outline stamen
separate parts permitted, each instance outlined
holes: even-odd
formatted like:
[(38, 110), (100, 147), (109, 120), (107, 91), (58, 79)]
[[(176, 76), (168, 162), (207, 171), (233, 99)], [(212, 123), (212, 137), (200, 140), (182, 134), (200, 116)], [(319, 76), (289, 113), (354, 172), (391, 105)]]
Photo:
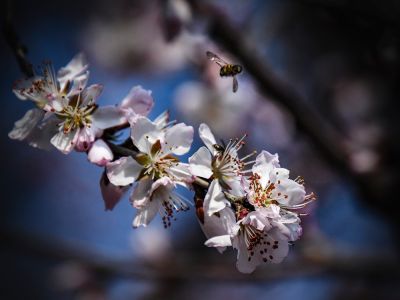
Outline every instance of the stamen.
[[(171, 192), (168, 197), (169, 198), (162, 200), (162, 204), (159, 208), (159, 214), (161, 215), (163, 223), (164, 223), (164, 227), (167, 228), (171, 226), (171, 220), (176, 220), (175, 216), (174, 215), (174, 211), (178, 212), (181, 211), (185, 211), (189, 210), (188, 200), (175, 193)], [(157, 191), (154, 193), (161, 192), (166, 192), (164, 191)]]
[(247, 155), (240, 159), (243, 161), (246, 160), (246, 159), (251, 157), (255, 155), (257, 152), (258, 151), (255, 151), (251, 152), (251, 153)]
[(163, 128), (164, 129), (174, 125), (177, 123), (177, 120), (171, 120), (173, 121), (169, 121)]
[(250, 161), (243, 163), (243, 165), (247, 165), (252, 164), (256, 162), (256, 160), (252, 160), (254, 161)]
[[(252, 226), (250, 225), (245, 225), (241, 228), (243, 228), (244, 234), (244, 238), (246, 246), (248, 251), (253, 251), (257, 245), (261, 245), (261, 242), (263, 238), (263, 232), (258, 230)], [(255, 252), (250, 252), (250, 255), (253, 256)]]

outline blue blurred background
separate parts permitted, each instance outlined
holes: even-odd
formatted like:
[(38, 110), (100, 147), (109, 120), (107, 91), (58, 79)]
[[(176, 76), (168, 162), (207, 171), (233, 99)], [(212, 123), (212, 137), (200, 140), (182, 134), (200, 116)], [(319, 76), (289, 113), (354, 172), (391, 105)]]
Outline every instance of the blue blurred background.
[[(11, 89), (13, 82), (23, 76), (5, 40), (0, 40), (1, 65), (0, 172), (1, 195), (0, 298), (6, 299), (240, 299), (246, 297), (284, 299), (399, 299), (398, 218), (396, 196), (399, 145), (397, 120), (393, 111), (398, 96), (399, 54), (399, 24), (395, 18), (400, 6), (394, 1), (384, 1), (378, 6), (371, 1), (210, 1), (243, 31), (278, 77), (289, 83), (303, 95), (320, 115), (338, 131), (351, 151), (350, 164), (362, 180), (345, 177), (324, 160), (307, 137), (297, 128), (291, 111), (258, 92), (250, 74), (239, 76), (239, 93), (231, 94), (231, 80), (218, 78), (218, 68), (205, 60), (205, 51), (210, 49), (234, 61), (228, 50), (218, 45), (207, 35), (205, 21), (198, 18), (185, 1), (100, 1), (41, 2), (11, 1), (12, 21), (34, 65), (49, 58), (57, 69), (65, 65), (77, 52), (84, 51), (90, 63), (90, 83), (101, 83), (106, 86), (98, 104), (117, 104), (135, 84), (152, 91), (155, 103), (151, 119), (169, 108), (172, 118), (197, 127), (200, 122), (207, 122), (221, 138), (235, 137), (249, 132), (248, 148), (280, 153), (281, 164), (305, 178), (307, 190), (316, 192), (319, 200), (308, 209), (309, 215), (303, 218), (304, 232), (302, 239), (293, 246), (285, 262), (276, 266), (264, 266), (251, 275), (240, 275), (235, 268), (234, 251), (222, 255), (202, 245), (205, 241), (193, 209), (178, 215), (178, 220), (166, 231), (158, 219), (147, 228), (132, 229), (131, 222), (135, 213), (126, 196), (111, 212), (105, 210), (99, 187), (102, 169), (90, 164), (84, 154), (76, 153), (66, 156), (56, 151), (42, 151), (8, 138), (8, 132), (32, 105), (16, 99)], [(365, 197), (359, 186), (368, 186), (373, 200)], [(194, 196), (190, 192), (182, 191), (189, 200)], [(194, 149), (200, 145), (197, 134)]]

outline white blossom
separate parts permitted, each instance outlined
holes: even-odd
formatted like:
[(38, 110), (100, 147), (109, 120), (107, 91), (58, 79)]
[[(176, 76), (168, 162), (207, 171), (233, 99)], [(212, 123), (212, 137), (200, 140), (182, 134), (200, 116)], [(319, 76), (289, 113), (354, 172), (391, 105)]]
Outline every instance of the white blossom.
[(62, 111), (65, 102), (67, 102), (70, 97), (76, 95), (82, 91), (86, 85), (89, 74), (87, 61), (82, 53), (79, 53), (64, 67), (59, 70), (57, 74), (55, 72), (53, 66), (50, 62), (45, 62), (41, 68), (42, 74), (36, 74), (31, 78), (19, 80), (15, 83), (13, 90), (17, 97), (24, 101), (28, 99), (36, 103), (38, 107), (47, 111)]
[(32, 109), (27, 111), (23, 117), (19, 120), (15, 122), (14, 127), (8, 134), (9, 138), (21, 141), (25, 141), (29, 143), (32, 147), (36, 147), (42, 149), (48, 150), (52, 148), (50, 140), (57, 132), (57, 126), (58, 120), (52, 119), (44, 119), (45, 115), (45, 111), (37, 108)]
[(133, 144), (138, 150), (138, 154), (133, 157), (124, 157), (112, 162), (107, 165), (107, 175), (111, 183), (117, 186), (125, 186), (137, 182), (136, 186), (131, 196), (131, 201), (134, 207), (139, 209), (132, 226), (137, 227), (141, 225), (146, 226), (154, 217), (157, 212), (161, 213), (165, 225), (169, 226), (173, 211), (186, 210), (188, 205), (173, 191), (177, 184), (185, 186), (191, 181), (191, 176), (188, 170), (188, 165), (179, 161), (176, 155), (183, 155), (189, 151), (193, 138), (193, 128), (182, 123), (171, 126), (167, 126), (166, 114), (162, 114), (154, 123), (145, 117), (138, 117), (132, 126), (131, 133), (131, 137)]
[(266, 207), (271, 204), (278, 204), (281, 208), (291, 210), (301, 209), (315, 199), (314, 194), (305, 195), (304, 181), (300, 176), (293, 180), (289, 178), (289, 170), (280, 167), (278, 155), (277, 154), (273, 155), (266, 151), (262, 151), (257, 157), (254, 165), (252, 169), (253, 174), (248, 182), (246, 189), (249, 202), (256, 207)]
[(153, 93), (149, 90), (145, 90), (140, 86), (134, 86), (120, 103), (119, 107), (122, 111), (130, 124), (133, 124), (136, 120), (138, 116), (147, 116), (149, 112), (150, 112), (154, 105), (154, 101), (151, 95)]
[(230, 225), (214, 221), (214, 231), (225, 232), (225, 234), (215, 235), (206, 241), (207, 246), (220, 248), (230, 246), (234, 247), (238, 251), (237, 262), (238, 270), (245, 273), (251, 273), (260, 263), (279, 263), (287, 256), (289, 244), (299, 238), (302, 232), (299, 215), (294, 211), (302, 208), (315, 199), (314, 194), (306, 195), (302, 179), (289, 180), (289, 170), (280, 167), (278, 155), (273, 155), (266, 151), (262, 151), (257, 157), (252, 168), (252, 175), (242, 181), (244, 193), (240, 196), (231, 198), (232, 211), (235, 215), (235, 222), (230, 221)]
[[(79, 151), (88, 151), (96, 139), (102, 136), (104, 129), (121, 126), (133, 120), (135, 120), (140, 116), (146, 116), (152, 108), (154, 104), (153, 98), (151, 96), (151, 91), (146, 91), (140, 86), (133, 87), (125, 98), (121, 102), (118, 106), (104, 106), (98, 107), (96, 101), (102, 90), (103, 86), (97, 84), (89, 87), (81, 93), (76, 101), (73, 99), (65, 106), (61, 112), (55, 112), (56, 115), (63, 120), (59, 125), (60, 131), (57, 136), (53, 137), (52, 142), (58, 149), (65, 153), (69, 152), (74, 148)], [(104, 147), (100, 148), (96, 147), (92, 157), (99, 155), (95, 151), (98, 150), (104, 151)], [(111, 154), (107, 154), (107, 162), (112, 160)], [(110, 150), (106, 149), (107, 153)]]
[(230, 140), (226, 147), (218, 144), (209, 127), (204, 123), (199, 126), (199, 135), (205, 145), (199, 149), (196, 153), (189, 158), (189, 169), (192, 175), (198, 176), (207, 179), (213, 178), (209, 187), (204, 202), (204, 209), (209, 216), (221, 210), (230, 205), (223, 192), (228, 190), (230, 194), (236, 195), (242, 193), (241, 188), (241, 182), (242, 176), (246, 173), (245, 166), (253, 162), (246, 162), (247, 158), (251, 157), (254, 153), (241, 158), (238, 157), (238, 152), (244, 144), (245, 135), (240, 139)]
[[(314, 193), (306, 194), (303, 178), (289, 179), (289, 170), (280, 167), (278, 155), (263, 151), (253, 160), (249, 160), (256, 152), (240, 157), (238, 152), (242, 149), (246, 135), (239, 139), (231, 139), (226, 145), (218, 143), (209, 127), (204, 123), (199, 126), (199, 135), (205, 146), (200, 147), (189, 159), (189, 163), (181, 162), (179, 157), (188, 153), (193, 141), (193, 128), (183, 123), (170, 122), (168, 110), (152, 121), (146, 117), (155, 103), (150, 92), (139, 86), (133, 87), (119, 105), (100, 107), (96, 102), (104, 87), (100, 83), (86, 87), (88, 77), (87, 62), (81, 53), (56, 74), (51, 63), (43, 63), (42, 74), (36, 74), (30, 79), (17, 81), (13, 90), (19, 99), (32, 101), (37, 105), (17, 121), (9, 135), (10, 139), (24, 140), (34, 147), (46, 149), (52, 145), (66, 154), (74, 150), (87, 152), (89, 162), (106, 168), (99, 182), (106, 210), (112, 210), (128, 189), (133, 186), (129, 201), (137, 211), (132, 223), (132, 227), (147, 226), (159, 213), (166, 229), (175, 218), (175, 212), (189, 210), (189, 202), (177, 192), (177, 186), (195, 189), (195, 202), (198, 219), (207, 239), (205, 245), (215, 248), (222, 253), (228, 247), (233, 247), (237, 252), (237, 269), (244, 273), (251, 273), (261, 264), (280, 263), (288, 254), (290, 244), (299, 239), (302, 233), (300, 215), (297, 211), (316, 199)], [(119, 137), (115, 133), (127, 127), (131, 129), (130, 138), (120, 145), (112, 144)]]
[(270, 221), (279, 217), (279, 213), (277, 213), (274, 207), (270, 207), (250, 212), (243, 218), (236, 223), (231, 225), (228, 234), (214, 237), (206, 241), (206, 245), (210, 247), (222, 247), (233, 246), (237, 251), (237, 261), (236, 265), (239, 271), (245, 273), (250, 273), (254, 271), (257, 266), (263, 263), (280, 263), (287, 255), (289, 246), (287, 237)]
[(59, 125), (59, 132), (51, 138), (51, 143), (59, 150), (66, 154), (72, 151), (74, 148), (79, 151), (88, 151), (96, 138), (101, 136), (104, 129), (120, 125), (126, 122), (126, 118), (121, 110), (114, 106), (97, 107), (96, 101), (103, 88), (102, 85), (97, 84), (90, 86), (64, 104), (62, 110), (54, 112), (54, 116), (60, 119)]
[(57, 120), (50, 117), (52, 112), (61, 111), (63, 107), (63, 103), (67, 103), (69, 98), (80, 93), (86, 85), (89, 73), (87, 70), (88, 65), (84, 56), (80, 53), (73, 58), (67, 65), (59, 70), (57, 76), (51, 63), (49, 62), (44, 63), (42, 67), (42, 74), (36, 74), (31, 78), (19, 80), (14, 84), (13, 91), (18, 98), (22, 100), (32, 100), (38, 107), (28, 111), (23, 118), (16, 122), (14, 128), (9, 134), (10, 139), (26, 140), (31, 146), (46, 149), (51, 147), (50, 140), (57, 132), (56, 126)]

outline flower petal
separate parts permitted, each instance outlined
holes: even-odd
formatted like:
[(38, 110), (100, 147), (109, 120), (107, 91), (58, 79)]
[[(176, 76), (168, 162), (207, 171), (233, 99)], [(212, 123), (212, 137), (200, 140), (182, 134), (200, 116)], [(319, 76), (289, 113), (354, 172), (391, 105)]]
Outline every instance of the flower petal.
[(44, 102), (48, 102), (43, 98), (41, 93), (36, 93), (35, 90), (31, 89), (35, 82), (39, 82), (39, 81), (43, 80), (43, 78), (39, 76), (35, 76), (27, 79), (23, 79), (16, 81), (13, 87), (13, 91), (16, 96), (21, 100), (25, 100), (29, 99), (32, 100), (36, 102), (41, 102), (45, 100)]
[(101, 129), (105, 129), (114, 127), (119, 126), (126, 123), (127, 121), (121, 110), (114, 106), (102, 106), (104, 107), (99, 107), (92, 115), (91, 117), (93, 125), (94, 126)]
[(227, 206), (229, 206), (229, 201), (224, 197), (226, 196), (222, 193), (222, 189), (220, 185), (217, 180), (213, 180), (210, 185), (207, 193), (204, 200), (204, 209), (206, 213), (210, 216), (215, 213), (220, 211), (226, 207)]
[(145, 207), (148, 203), (150, 199), (153, 182), (149, 177), (145, 177), (137, 182), (137, 184), (134, 189), (130, 197), (130, 201), (132, 205), (136, 208), (141, 209)]
[(126, 97), (121, 101), (120, 108), (129, 112), (131, 109), (135, 113), (146, 117), (151, 110), (154, 104), (154, 101), (151, 95), (152, 91), (143, 89), (141, 86), (134, 86), (130, 91)]
[(88, 64), (86, 58), (83, 53), (78, 53), (78, 54), (74, 56), (70, 62), (64, 67), (59, 70), (57, 76), (58, 81), (62, 84), (66, 82), (67, 81), (71, 81), (76, 77), (86, 71), (88, 67)]
[(282, 219), (280, 220), (276, 220), (272, 222), (274, 227), (277, 229), (284, 238), (285, 239), (291, 241), (295, 241), (300, 237), (302, 233), (302, 229), (300, 225), (300, 219), (299, 219), (295, 222), (291, 223), (291, 222), (287, 223)]
[(91, 148), (92, 145), (95, 140), (95, 130), (92, 130), (92, 128), (84, 127), (79, 130), (78, 137), (76, 142), (75, 149), (77, 151), (84, 152)]
[(158, 180), (154, 182), (149, 178), (145, 178), (139, 181), (137, 186), (134, 191), (131, 197), (131, 200), (133, 204), (138, 210), (136, 215), (133, 221), (133, 227), (146, 226), (152, 221), (159, 210), (162, 203), (167, 200), (163, 198), (168, 198), (170, 193), (159, 190), (168, 185), (172, 182), (166, 177)]
[(171, 152), (176, 155), (183, 155), (189, 151), (193, 140), (194, 131), (192, 126), (188, 126), (183, 123), (179, 123), (167, 129), (165, 135), (165, 142), (163, 145), (166, 153)]
[(214, 153), (215, 151), (214, 145), (217, 144), (216, 140), (209, 127), (205, 123), (201, 123), (199, 127), (199, 134), (201, 139), (206, 146), (210, 151), (210, 152)]
[[(199, 222), (202, 229), (207, 239), (228, 234), (229, 236), (234, 231), (237, 226), (235, 216), (231, 208), (227, 207), (219, 212), (219, 214), (214, 214), (210, 216), (208, 214), (204, 214), (204, 222)], [(217, 247), (217, 249), (221, 254), (225, 249), (225, 247)]]
[(142, 170), (143, 167), (138, 163), (131, 157), (123, 157), (108, 164), (107, 167), (107, 175), (111, 183), (118, 186), (125, 186), (130, 184), (134, 182), (137, 178)]
[(272, 182), (276, 182), (279, 180), (285, 180), (289, 178), (290, 171), (288, 169), (282, 168), (278, 167), (280, 168), (275, 168), (271, 169), (270, 174), (269, 172), (269, 177), (271, 181)]
[(289, 233), (287, 236), (290, 242), (291, 241), (295, 241), (299, 239), (302, 234), (302, 228), (300, 224), (298, 223), (291, 223), (289, 224), (285, 224), (289, 231)]
[(155, 216), (160, 209), (161, 204), (170, 202), (171, 197), (170, 194), (171, 190), (174, 186), (173, 182), (167, 177), (163, 177), (159, 179), (154, 182), (148, 177), (139, 181), (138, 185), (132, 195), (131, 200), (135, 207), (139, 209), (137, 214), (133, 222), (133, 227), (143, 226), (147, 226)]
[[(70, 88), (67, 94), (67, 97), (71, 97), (80, 93), (83, 91), (88, 81), (89, 73), (89, 71), (87, 71), (83, 73), (83, 74), (76, 77), (72, 80), (72, 83)], [(67, 84), (67, 82), (60, 84), (61, 91), (62, 90), (64, 90)]]
[(108, 210), (112, 210), (115, 206), (121, 199), (124, 194), (129, 188), (129, 186), (122, 187), (113, 185), (109, 180), (105, 172), (104, 172), (101, 178), (100, 182), (100, 186), (101, 192), (105, 205), (105, 209)]
[(82, 91), (81, 98), (82, 102), (81, 106), (85, 106), (86, 105), (95, 103), (97, 99), (100, 95), (103, 90), (103, 85), (99, 84), (93, 84)]
[(243, 219), (242, 224), (246, 225), (250, 225), (260, 231), (264, 231), (267, 227), (268, 229), (272, 227), (269, 222), (267, 217), (265, 217), (260, 210), (256, 210), (258, 211), (253, 211), (251, 212)]
[(170, 189), (174, 188), (174, 183), (170, 178), (166, 177), (161, 177), (161, 178), (157, 180), (152, 184), (150, 192), (152, 194), (157, 190), (163, 189), (167, 191), (172, 190)]
[(158, 201), (149, 201), (148, 205), (145, 207), (141, 209), (137, 210), (137, 213), (133, 221), (132, 226), (135, 228), (142, 226), (146, 227), (149, 223), (153, 220), (157, 213), (162, 202)]
[(171, 166), (167, 171), (168, 173), (173, 179), (176, 183), (188, 188), (188, 184), (190, 184), (193, 182), (193, 178), (190, 172), (189, 171), (189, 165), (186, 163), (182, 163), (180, 162), (176, 164)]
[(95, 142), (94, 142), (88, 153), (88, 159), (90, 162), (99, 166), (105, 166), (110, 162), (113, 160), (114, 156), (111, 150), (107, 144), (101, 139), (99, 139)]
[(270, 173), (274, 168), (278, 168), (279, 166), (279, 159), (277, 154), (272, 155), (272, 154), (267, 151), (263, 150), (256, 158), (256, 161), (252, 168), (253, 175), (254, 174), (258, 173), (257, 174), (261, 176), (260, 183), (261, 181), (261, 186), (265, 188), (267, 183), (270, 178)]
[(282, 234), (278, 228), (273, 228), (267, 232), (267, 236), (265, 238), (265, 243), (266, 241), (265, 248), (267, 249), (268, 257), (268, 262), (270, 263), (274, 263), (274, 264), (282, 262), (284, 258), (288, 255), (289, 248), (288, 239)]
[(169, 111), (167, 110), (161, 114), (153, 121), (157, 126), (160, 129), (162, 129), (168, 124), (169, 120)]
[(237, 250), (238, 251), (237, 256), (236, 268), (242, 273), (248, 274), (253, 272), (259, 263), (259, 259), (254, 259), (254, 257), (253, 256), (250, 260), (248, 251), (243, 235), (240, 235), (235, 238), (234, 242), (234, 246)]
[[(280, 204), (290, 207), (304, 202), (306, 194), (304, 186), (290, 179), (282, 179), (278, 185), (277, 183), (272, 195)], [(285, 195), (283, 197), (277, 195)]]
[(134, 144), (140, 151), (146, 153), (150, 153), (152, 145), (159, 139), (161, 139), (163, 133), (159, 130), (155, 124), (145, 117), (139, 117), (134, 124), (131, 124), (132, 128), (131, 133), (131, 137)]
[(207, 179), (211, 177), (213, 173), (211, 169), (212, 157), (210, 152), (207, 148), (203, 146), (189, 158), (189, 169), (192, 175), (202, 177)]
[(46, 113), (42, 110), (34, 108), (35, 109), (28, 110), (22, 118), (14, 123), (14, 127), (11, 132), (8, 133), (9, 138), (19, 140), (21, 141), (25, 139), (30, 134), (31, 134), (38, 124), (43, 118), (45, 114)]
[(229, 190), (229, 194), (239, 197), (245, 196), (246, 192), (244, 188), (245, 180), (247, 180), (243, 177), (237, 176), (236, 177), (224, 178), (224, 183), (230, 188)]
[(73, 130), (68, 133), (60, 132), (59, 132), (55, 135), (52, 137), (51, 142), (55, 147), (63, 153), (66, 154), (70, 153), (73, 149), (74, 148), (78, 138), (79, 130)]
[(207, 240), (205, 243), (206, 246), (211, 247), (224, 247), (231, 246), (232, 244), (230, 235), (224, 235), (220, 236), (216, 236)]
[(41, 149), (46, 150), (50, 150), (54, 147), (51, 143), (51, 138), (59, 132), (58, 125), (60, 120), (52, 114), (50, 117), (44, 119), (29, 135), (26, 139), (30, 146)]

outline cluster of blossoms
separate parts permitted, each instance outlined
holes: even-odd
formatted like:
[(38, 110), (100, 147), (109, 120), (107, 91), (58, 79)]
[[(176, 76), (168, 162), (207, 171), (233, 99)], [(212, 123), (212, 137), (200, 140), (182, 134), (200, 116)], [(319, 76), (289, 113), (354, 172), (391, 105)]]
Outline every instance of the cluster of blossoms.
[[(107, 209), (112, 209), (131, 187), (130, 202), (136, 209), (132, 227), (147, 226), (160, 213), (165, 227), (169, 227), (177, 212), (189, 210), (190, 201), (178, 194), (176, 188), (181, 186), (194, 191), (197, 216), (204, 232), (208, 239), (205, 244), (222, 252), (230, 245), (237, 250), (237, 269), (245, 273), (252, 272), (260, 263), (279, 263), (287, 256), (289, 245), (301, 236), (300, 218), (296, 211), (315, 199), (313, 194), (306, 195), (302, 178), (290, 179), (288, 170), (280, 167), (278, 157), (264, 150), (252, 160), (256, 152), (240, 157), (238, 152), (245, 144), (245, 135), (240, 139), (230, 140), (226, 146), (218, 144), (207, 124), (200, 124), (199, 135), (205, 145), (198, 149), (189, 159), (188, 163), (182, 162), (179, 157), (189, 152), (194, 136), (193, 127), (170, 120), (167, 111), (152, 121), (146, 117), (154, 105), (151, 93), (138, 86), (133, 88), (120, 104), (115, 106), (99, 106), (96, 101), (102, 90), (102, 86), (97, 84), (88, 86), (88, 64), (80, 53), (65, 67), (56, 74), (50, 63), (45, 63), (40, 74), (28, 79), (19, 81), (14, 85), (14, 92), (20, 99), (33, 101), (37, 106), (28, 111), (22, 119), (16, 122), (14, 128), (9, 134), (10, 138), (27, 141), (31, 146), (47, 149), (52, 145), (66, 154), (74, 150), (87, 153), (90, 162), (105, 168), (101, 183), (101, 190)], [(130, 127), (130, 137), (120, 145), (115, 144), (115, 133)]]

